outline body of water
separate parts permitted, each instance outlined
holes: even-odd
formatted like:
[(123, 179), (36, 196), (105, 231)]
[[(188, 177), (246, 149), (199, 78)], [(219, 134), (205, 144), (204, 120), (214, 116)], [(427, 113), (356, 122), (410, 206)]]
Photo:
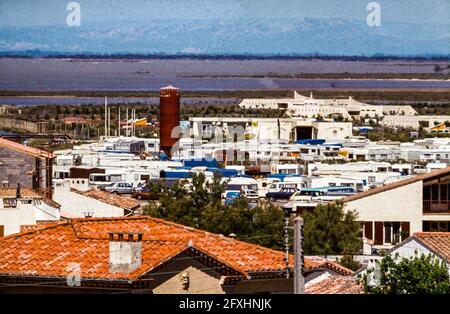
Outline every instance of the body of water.
[(220, 75), (224, 76), (237, 75), (263, 75), (269, 73), (280, 75), (288, 75), (304, 73), (431, 73), (436, 62), (376, 61), (303, 60), (192, 60), (188, 59), (174, 60), (110, 60), (31, 59), (0, 58), (0, 90), (43, 91), (78, 91), (127, 90), (142, 91), (157, 90), (161, 87), (171, 84), (184, 90), (205, 91), (300, 89), (323, 90), (343, 89), (350, 90), (375, 89), (450, 90), (450, 81), (430, 80), (385, 80), (369, 79), (365, 80), (327, 79), (228, 77), (210, 77)]

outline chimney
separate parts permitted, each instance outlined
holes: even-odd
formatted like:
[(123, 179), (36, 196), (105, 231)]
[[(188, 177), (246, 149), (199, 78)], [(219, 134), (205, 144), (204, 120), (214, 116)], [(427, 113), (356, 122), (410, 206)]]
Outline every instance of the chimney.
[(16, 193), (16, 197), (17, 199), (21, 198), (21, 186), (19, 182), (17, 185)]
[(109, 232), (109, 271), (112, 272), (128, 273), (132, 272), (142, 265), (142, 233), (129, 233)]

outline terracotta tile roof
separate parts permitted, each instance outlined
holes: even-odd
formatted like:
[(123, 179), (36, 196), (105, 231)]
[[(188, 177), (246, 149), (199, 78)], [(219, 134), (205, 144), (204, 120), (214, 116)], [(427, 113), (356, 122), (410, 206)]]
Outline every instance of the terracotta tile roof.
[(45, 151), (40, 149), (28, 146), (12, 141), (2, 138), (0, 138), (0, 147), (3, 147), (11, 149), (34, 157), (41, 158), (54, 158), (54, 155), (50, 152)]
[(95, 199), (110, 205), (125, 209), (126, 210), (132, 210), (140, 207), (140, 203), (135, 199), (112, 194), (101, 190), (92, 188), (92, 189), (86, 191), (82, 191), (72, 188), (71, 191), (77, 193), (81, 195)]
[(23, 232), (36, 230), (39, 229), (43, 229), (53, 225), (58, 224), (62, 222), (64, 222), (63, 218), (62, 220), (59, 221), (49, 220), (36, 221), (36, 224), (30, 225), (21, 225), (20, 227), (21, 233)]
[(315, 263), (314, 264), (314, 268), (323, 268), (331, 270), (338, 274), (345, 276), (350, 275), (354, 273), (353, 271), (335, 262), (322, 257), (316, 256), (307, 256), (308, 259), (311, 264)]
[(40, 226), (36, 224), (37, 225), (21, 225), (20, 228), (20, 232), (24, 232), (34, 230), (38, 228), (41, 228), (41, 226)]
[[(43, 276), (65, 277), (71, 272), (67, 268), (70, 263), (79, 263), (82, 278), (89, 278), (113, 280), (137, 280), (160, 265), (192, 247), (244, 276), (248, 276), (251, 272), (279, 271), (285, 269), (284, 253), (219, 235), (206, 232), (163, 220), (146, 216), (136, 217), (75, 219), (66, 222), (61, 222), (39, 229), (5, 237), (0, 240), (0, 276)], [(114, 273), (109, 272), (109, 245), (108, 232), (139, 232), (143, 233), (142, 246), (142, 265), (130, 274)], [(325, 259), (317, 259), (311, 260), (305, 257), (305, 268), (310, 269), (326, 266)], [(290, 256), (290, 268), (293, 263), (293, 256)], [(346, 268), (341, 268), (344, 273)]]
[(322, 280), (305, 285), (305, 292), (308, 294), (362, 294), (363, 290), (362, 286), (357, 283), (355, 277), (351, 276), (342, 276), (332, 275)]
[(414, 234), (413, 237), (423, 244), (438, 255), (445, 260), (450, 263), (450, 232), (420, 232)]
[(366, 197), (390, 190), (411, 184), (416, 182), (429, 180), (443, 175), (450, 175), (450, 166), (442, 169), (436, 170), (429, 173), (424, 174), (415, 176), (404, 180), (394, 182), (386, 185), (380, 186), (370, 190), (352, 195), (344, 198), (340, 201), (345, 203), (357, 200)]
[[(43, 196), (38, 192), (37, 191), (30, 188), (24, 188), (22, 187), (20, 191), (22, 197), (29, 198), (43, 198)], [(6, 188), (0, 187), (0, 198), (5, 197), (16, 197), (16, 193), (17, 189), (15, 188)]]

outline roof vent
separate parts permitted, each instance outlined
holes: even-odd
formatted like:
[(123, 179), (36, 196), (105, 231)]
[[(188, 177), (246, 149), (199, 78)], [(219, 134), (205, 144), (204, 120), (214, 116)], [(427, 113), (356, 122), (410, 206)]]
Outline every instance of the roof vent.
[(127, 233), (109, 232), (109, 271), (112, 272), (128, 273), (132, 272), (142, 265), (142, 233)]
[(83, 212), (85, 218), (92, 218), (94, 213), (92, 212), (94, 211), (85, 211), (87, 212)]
[(16, 193), (16, 197), (17, 199), (21, 198), (21, 186), (19, 182), (17, 185)]

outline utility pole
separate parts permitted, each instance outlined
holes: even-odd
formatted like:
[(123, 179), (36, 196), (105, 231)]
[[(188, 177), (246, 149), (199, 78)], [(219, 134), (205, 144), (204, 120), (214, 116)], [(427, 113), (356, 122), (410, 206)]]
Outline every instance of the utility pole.
[(294, 220), (294, 294), (305, 294), (305, 282), (303, 274), (304, 266), (303, 243), (303, 218), (297, 216)]
[(111, 106), (108, 106), (108, 137), (112, 136), (111, 135)]
[(133, 114), (132, 129), (133, 137), (135, 137), (135, 130), (136, 114), (136, 109), (133, 109)]
[(287, 209), (285, 209), (285, 222), (284, 226), (285, 254), (286, 275), (286, 278), (290, 278), (289, 263), (289, 229), (290, 229), (289, 225), (290, 211)]
[(121, 119), (120, 114), (120, 105), (118, 108), (118, 134), (119, 138), (121, 134), (120, 135), (121, 131), (121, 124), (120, 117)]
[(129, 135), (129, 131), (128, 128), (129, 124), (128, 117), (128, 108), (126, 108), (126, 130), (125, 128), (126, 132), (126, 137), (130, 136)]
[(107, 136), (107, 96), (105, 96), (105, 131), (104, 135), (105, 133), (105, 139)]

